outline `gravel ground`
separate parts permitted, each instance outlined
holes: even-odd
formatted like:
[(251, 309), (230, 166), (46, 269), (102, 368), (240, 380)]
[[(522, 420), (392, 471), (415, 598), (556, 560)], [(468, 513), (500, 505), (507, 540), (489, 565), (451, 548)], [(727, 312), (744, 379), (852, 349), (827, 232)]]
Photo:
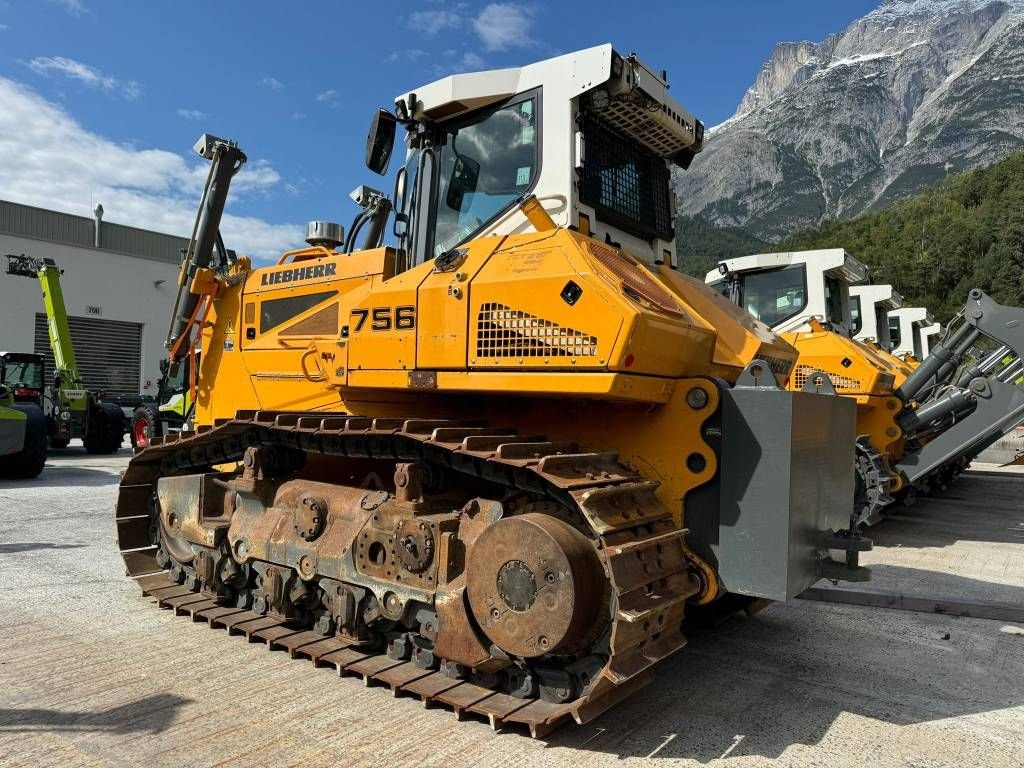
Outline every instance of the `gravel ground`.
[[(1024, 625), (800, 601), (770, 606), (754, 617), (691, 633), (689, 646), (662, 665), (656, 683), (590, 724), (564, 728), (541, 742), (515, 732), (495, 733), (482, 721), (456, 722), (454, 715), (332, 673), (154, 608), (125, 577), (113, 539), (112, 508), (118, 471), (128, 460), (127, 448), (118, 457), (96, 458), (71, 449), (53, 457), (39, 481), (0, 485), (0, 765), (199, 765), (580, 766), (660, 765), (797, 766), (1024, 766)], [(1024, 602), (1024, 477), (967, 476), (940, 500), (925, 500), (875, 528), (874, 587), (918, 594)]]

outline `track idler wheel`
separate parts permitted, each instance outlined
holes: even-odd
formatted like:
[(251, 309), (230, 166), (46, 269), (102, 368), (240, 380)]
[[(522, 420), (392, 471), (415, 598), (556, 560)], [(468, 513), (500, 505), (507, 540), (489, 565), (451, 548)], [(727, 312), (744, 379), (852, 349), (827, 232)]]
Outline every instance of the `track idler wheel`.
[(467, 595), (476, 620), (489, 639), (507, 653), (524, 658), (532, 658), (554, 653), (572, 653), (593, 637), (602, 616), (602, 599), (607, 593), (604, 573), (594, 545), (581, 533), (563, 521), (544, 514), (529, 513), (503, 519), (483, 530), (469, 553), (467, 572)]

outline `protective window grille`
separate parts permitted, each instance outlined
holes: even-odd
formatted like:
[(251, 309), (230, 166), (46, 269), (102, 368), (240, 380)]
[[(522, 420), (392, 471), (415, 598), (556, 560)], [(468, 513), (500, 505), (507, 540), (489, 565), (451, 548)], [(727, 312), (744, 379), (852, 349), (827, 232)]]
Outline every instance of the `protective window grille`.
[(670, 183), (670, 173), (662, 159), (653, 155), (639, 144), (602, 124), (594, 113), (585, 113), (581, 124), (585, 143), (584, 163), (581, 171), (580, 198), (582, 202), (595, 208), (599, 218), (641, 237), (673, 238)]
[[(860, 380), (850, 377), (825, 371), (836, 390), (858, 391), (862, 389), (862, 384)], [(794, 385), (796, 389), (803, 389), (808, 380), (818, 369), (805, 365), (798, 365), (794, 373)]]
[(483, 303), (479, 311), (477, 329), (477, 356), (483, 358), (506, 357), (594, 357), (597, 353), (597, 338), (575, 329), (566, 327), (499, 303)]

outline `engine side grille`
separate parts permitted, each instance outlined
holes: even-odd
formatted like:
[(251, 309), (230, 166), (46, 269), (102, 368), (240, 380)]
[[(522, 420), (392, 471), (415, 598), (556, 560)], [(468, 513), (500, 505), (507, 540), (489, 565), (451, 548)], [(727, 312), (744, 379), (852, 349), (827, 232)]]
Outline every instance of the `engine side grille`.
[(794, 373), (794, 385), (796, 389), (803, 389), (811, 375), (819, 371), (828, 375), (832, 383), (836, 390), (857, 391), (862, 390), (863, 386), (861, 381), (857, 379), (832, 372), (827, 371), (823, 371), (807, 365), (798, 365)]
[(487, 358), (506, 357), (592, 357), (597, 355), (598, 337), (553, 322), (499, 303), (483, 303), (479, 310), (477, 326), (477, 357)]

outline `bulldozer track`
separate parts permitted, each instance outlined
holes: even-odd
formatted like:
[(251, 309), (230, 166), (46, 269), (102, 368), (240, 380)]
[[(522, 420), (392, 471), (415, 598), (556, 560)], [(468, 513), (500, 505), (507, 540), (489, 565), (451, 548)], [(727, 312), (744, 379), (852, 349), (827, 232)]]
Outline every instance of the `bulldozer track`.
[[(569, 721), (588, 722), (648, 682), (653, 665), (685, 645), (681, 627), (686, 601), (705, 599), (712, 588), (707, 566), (690, 551), (671, 514), (655, 495), (658, 486), (622, 463), (614, 453), (584, 452), (574, 443), (520, 437), (513, 431), (460, 420), (369, 418), (348, 415), (249, 411), (196, 430), (153, 440), (150, 446), (136, 455), (121, 478), (116, 515), (119, 547), (129, 575), (159, 606), (274, 649), (285, 649), (292, 658), (304, 658), (321, 667), (334, 667), (340, 676), (359, 676), (367, 683), (384, 684), (396, 694), (418, 696), (424, 703), (448, 706), (460, 719), (468, 713), (486, 718), (492, 727), (521, 726), (537, 739)], [(602, 564), (612, 591), (612, 618), (608, 658), (600, 674), (578, 699), (565, 703), (519, 697), (364, 648), (357, 648), (338, 637), (321, 635), (278, 617), (224, 604), (194, 585), (181, 585), (157, 564), (153, 494), (159, 477), (241, 460), (247, 447), (273, 445), (341, 457), (430, 461), (516, 489), (541, 494), (578, 513), (600, 545)]]

